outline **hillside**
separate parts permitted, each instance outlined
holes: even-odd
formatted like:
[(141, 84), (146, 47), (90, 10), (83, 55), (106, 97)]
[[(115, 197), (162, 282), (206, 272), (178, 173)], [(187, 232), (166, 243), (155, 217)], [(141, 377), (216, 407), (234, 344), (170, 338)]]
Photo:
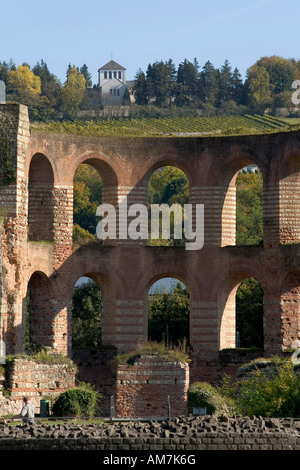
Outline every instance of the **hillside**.
[(122, 118), (104, 119), (96, 121), (54, 121), (46, 123), (32, 123), (32, 129), (46, 132), (61, 133), (80, 135), (103, 136), (137, 137), (156, 136), (195, 136), (228, 135), (239, 135), (258, 134), (292, 130), (300, 127), (300, 119), (295, 119), (279, 118), (267, 115), (246, 115), (242, 116), (222, 116), (200, 117), (177, 117), (155, 118)]

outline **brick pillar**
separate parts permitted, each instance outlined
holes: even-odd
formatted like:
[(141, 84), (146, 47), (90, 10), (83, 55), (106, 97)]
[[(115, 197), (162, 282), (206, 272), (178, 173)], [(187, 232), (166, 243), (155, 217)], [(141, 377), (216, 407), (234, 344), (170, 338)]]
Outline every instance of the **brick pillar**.
[(27, 265), (27, 259), (25, 249), (27, 238), (27, 184), (25, 172), (25, 162), (30, 136), (28, 113), (27, 107), (17, 104), (0, 105), (0, 112), (4, 117), (5, 130), (2, 136), (5, 142), (0, 142), (4, 149), (9, 147), (10, 160), (9, 164), (14, 174), (14, 179), (8, 181), (7, 168), (0, 165), (2, 184), (0, 190), (0, 204), (2, 208), (1, 232), (1, 252), (0, 261), (1, 265), (0, 300), (0, 313), (1, 339), (5, 342), (7, 355), (24, 351), (24, 340), (25, 324), (23, 316), (25, 296), (23, 286), (24, 277), (23, 273)]
[(280, 235), (279, 237), (279, 185), (276, 183), (265, 183), (263, 190), (263, 242), (265, 247), (279, 244)]
[[(135, 240), (131, 238), (129, 232), (129, 228), (130, 222), (139, 217), (139, 221), (143, 224), (148, 227), (148, 212), (144, 214), (144, 212), (141, 213), (141, 218), (139, 213), (133, 213), (132, 216), (128, 215), (128, 210), (129, 212), (131, 206), (135, 204), (142, 204), (146, 209), (148, 206), (148, 188), (144, 186), (136, 186), (132, 187), (126, 186), (118, 186), (118, 219), (117, 231), (118, 245), (123, 246), (143, 246), (147, 245), (147, 239), (141, 239), (139, 238)], [(122, 235), (119, 231), (119, 223), (121, 223), (124, 230), (124, 237), (126, 237), (127, 232), (127, 238), (122, 238), (121, 239)], [(126, 208), (126, 203), (127, 205), (127, 211)]]
[(217, 312), (217, 304), (215, 301), (194, 301), (190, 303), (190, 340), (194, 351), (214, 351), (218, 350), (218, 335)]
[(273, 293), (268, 294), (267, 292), (264, 292), (263, 306), (264, 310), (263, 326), (264, 328), (264, 350), (266, 355), (279, 354), (282, 352), (282, 346), (283, 342), (282, 333), (281, 322), (282, 324), (281, 313), (280, 296)]
[(280, 181), (279, 188), (279, 209), (280, 225), (279, 229), (280, 243), (284, 244), (295, 243), (300, 243), (300, 181), (295, 181), (287, 177), (285, 180)]
[[(137, 345), (143, 343), (147, 338), (145, 335), (146, 332), (144, 314), (144, 304), (142, 300), (137, 300), (119, 299), (116, 301), (115, 316), (114, 334), (106, 334), (104, 329), (103, 342), (113, 344), (121, 351), (131, 351), (135, 349)], [(108, 330), (107, 325), (106, 330)]]
[(217, 186), (197, 187), (194, 186), (190, 188), (190, 192), (189, 203), (194, 205), (197, 204), (204, 204), (204, 242), (205, 246), (220, 246), (233, 245), (235, 244), (236, 222), (236, 190), (235, 185), (231, 185), (228, 187)]

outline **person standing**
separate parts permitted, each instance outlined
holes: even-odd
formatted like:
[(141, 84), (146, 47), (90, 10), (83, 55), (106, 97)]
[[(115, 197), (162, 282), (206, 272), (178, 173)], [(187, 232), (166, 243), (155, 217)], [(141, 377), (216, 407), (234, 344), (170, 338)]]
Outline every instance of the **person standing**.
[(35, 419), (34, 406), (30, 401), (29, 397), (24, 397), (23, 400), (23, 406), (19, 415), (14, 416), (10, 419), (22, 418), (24, 424), (28, 423), (29, 424), (33, 424), (35, 423)]

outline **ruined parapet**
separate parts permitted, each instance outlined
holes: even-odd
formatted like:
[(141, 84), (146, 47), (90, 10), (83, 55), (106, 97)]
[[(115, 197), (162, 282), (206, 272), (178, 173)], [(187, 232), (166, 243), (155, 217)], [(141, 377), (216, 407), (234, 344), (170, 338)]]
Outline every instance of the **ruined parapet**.
[(23, 268), (27, 263), (26, 256), (27, 226), (27, 189), (26, 166), (26, 156), (30, 138), (28, 111), (26, 106), (14, 103), (0, 104), (0, 235), (1, 239), (0, 262), (1, 275), (0, 286), (0, 312), (1, 340), (5, 341), (7, 354), (22, 351), (24, 346), (23, 329), (22, 307), (25, 296), (22, 290), (22, 276)]
[(165, 418), (169, 416), (183, 416), (187, 415), (187, 392), (189, 385), (189, 367), (188, 363), (172, 361), (156, 355), (142, 355), (135, 360), (134, 365), (119, 365), (117, 372), (116, 397), (116, 418)]

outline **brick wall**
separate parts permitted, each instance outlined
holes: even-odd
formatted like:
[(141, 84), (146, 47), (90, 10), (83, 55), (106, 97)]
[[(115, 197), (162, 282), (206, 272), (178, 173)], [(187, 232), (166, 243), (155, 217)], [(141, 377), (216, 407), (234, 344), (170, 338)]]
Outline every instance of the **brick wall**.
[(189, 384), (189, 369), (188, 364), (171, 362), (156, 356), (145, 355), (137, 359), (132, 366), (123, 365), (119, 365), (117, 372), (116, 399), (116, 417), (164, 417), (168, 416), (168, 397), (170, 397), (170, 414), (173, 416), (187, 415), (187, 409), (186, 394)]
[(22, 400), (24, 396), (29, 396), (37, 408), (36, 412), (39, 413), (40, 400), (46, 396), (50, 396), (54, 398), (71, 387), (75, 386), (75, 380), (76, 368), (68, 364), (37, 363), (37, 362), (22, 358), (17, 358), (10, 362), (6, 366), (6, 371), (5, 388), (9, 393), (9, 398), (0, 397), (0, 415), (11, 413), (13, 409), (17, 414), (20, 410)]

